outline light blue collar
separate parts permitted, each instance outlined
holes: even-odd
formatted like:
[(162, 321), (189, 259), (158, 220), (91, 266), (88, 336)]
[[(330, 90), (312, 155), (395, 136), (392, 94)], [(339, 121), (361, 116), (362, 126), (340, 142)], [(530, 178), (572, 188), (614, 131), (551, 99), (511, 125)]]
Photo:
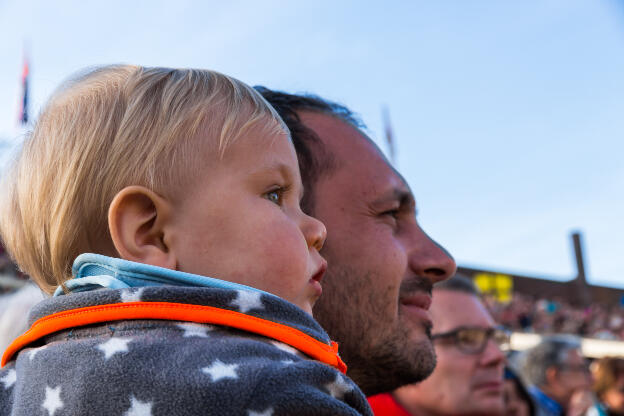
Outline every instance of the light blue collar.
[[(178, 286), (207, 287), (226, 289), (253, 291), (267, 293), (255, 288), (227, 281), (204, 276), (187, 273), (159, 267), (91, 253), (85, 253), (78, 256), (73, 263), (72, 272), (73, 278), (64, 283), (69, 292), (81, 292), (104, 288), (119, 289), (134, 287), (171, 285)], [(54, 296), (64, 295), (63, 289), (59, 286), (55, 291)]]

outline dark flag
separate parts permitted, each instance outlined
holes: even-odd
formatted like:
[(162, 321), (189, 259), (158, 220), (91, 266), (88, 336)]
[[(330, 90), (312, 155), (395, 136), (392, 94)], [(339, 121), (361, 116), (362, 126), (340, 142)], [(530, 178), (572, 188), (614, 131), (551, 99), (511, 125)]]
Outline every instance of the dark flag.
[(22, 126), (28, 124), (29, 118), (28, 110), (29, 98), (28, 80), (29, 74), (29, 68), (28, 59), (24, 58), (22, 77), (22, 92), (21, 107), (19, 117), (19, 121)]

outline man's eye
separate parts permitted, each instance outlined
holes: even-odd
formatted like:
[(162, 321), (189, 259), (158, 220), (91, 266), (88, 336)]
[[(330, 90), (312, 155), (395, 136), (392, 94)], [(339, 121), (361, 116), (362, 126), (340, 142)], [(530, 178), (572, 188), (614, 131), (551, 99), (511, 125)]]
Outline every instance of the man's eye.
[(399, 210), (397, 209), (393, 209), (391, 210), (385, 211), (380, 214), (383, 216), (389, 216), (395, 219), (397, 218), (399, 214)]
[(278, 205), (282, 205), (282, 201), (283, 191), (282, 189), (278, 189), (265, 193), (265, 198), (274, 203)]
[(483, 342), (483, 338), (486, 336), (485, 332), (477, 330), (464, 330), (458, 334), (458, 341), (466, 345), (474, 346), (475, 345), (479, 345)]

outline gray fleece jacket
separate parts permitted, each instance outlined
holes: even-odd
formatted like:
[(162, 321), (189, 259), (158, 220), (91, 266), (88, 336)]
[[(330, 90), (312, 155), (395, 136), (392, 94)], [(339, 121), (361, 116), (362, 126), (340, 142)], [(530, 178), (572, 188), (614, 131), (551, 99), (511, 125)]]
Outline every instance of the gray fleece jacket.
[(362, 391), (343, 373), (346, 369), (327, 335), (311, 316), (288, 302), (262, 292), (204, 287), (147, 286), (138, 288), (93, 290), (50, 298), (36, 305), (30, 314), (31, 329), (11, 345), (3, 357), (3, 367), (0, 371), (0, 415), (22, 416), (109, 415), (145, 416), (150, 415), (298, 415), (372, 415)]

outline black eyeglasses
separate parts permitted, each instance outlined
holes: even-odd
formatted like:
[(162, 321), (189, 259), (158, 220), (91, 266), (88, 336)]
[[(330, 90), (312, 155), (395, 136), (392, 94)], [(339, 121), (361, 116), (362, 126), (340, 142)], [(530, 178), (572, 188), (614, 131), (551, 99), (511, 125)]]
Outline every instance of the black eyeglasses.
[(432, 335), (432, 340), (447, 340), (451, 342), (462, 352), (466, 354), (481, 354), (486, 348), (489, 339), (493, 339), (494, 341), (502, 351), (508, 350), (510, 342), (510, 332), (504, 328), (500, 327), (493, 327), (489, 328), (477, 327), (463, 326), (451, 331)]

